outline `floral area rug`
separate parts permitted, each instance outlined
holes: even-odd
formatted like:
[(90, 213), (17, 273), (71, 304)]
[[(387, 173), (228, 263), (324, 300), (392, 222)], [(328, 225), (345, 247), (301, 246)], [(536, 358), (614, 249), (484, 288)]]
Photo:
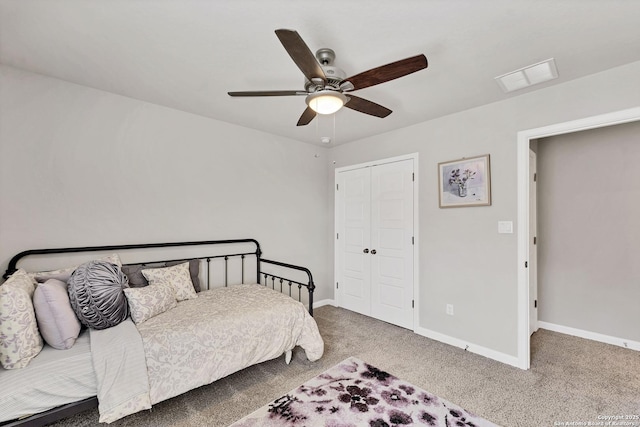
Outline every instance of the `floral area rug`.
[(497, 427), (497, 425), (474, 415), (456, 405), (451, 403), (356, 358), (351, 357), (235, 423), (230, 427), (286, 427), (290, 426), (311, 427), (351, 427), (358, 426), (381, 427), (404, 426), (473, 427)]

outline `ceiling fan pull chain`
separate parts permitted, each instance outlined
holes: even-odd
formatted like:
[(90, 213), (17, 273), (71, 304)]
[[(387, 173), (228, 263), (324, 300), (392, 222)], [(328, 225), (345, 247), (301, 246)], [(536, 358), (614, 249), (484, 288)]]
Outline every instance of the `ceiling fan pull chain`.
[(333, 116), (333, 135), (332, 140), (335, 144), (336, 138), (336, 115), (338, 115), (334, 113)]

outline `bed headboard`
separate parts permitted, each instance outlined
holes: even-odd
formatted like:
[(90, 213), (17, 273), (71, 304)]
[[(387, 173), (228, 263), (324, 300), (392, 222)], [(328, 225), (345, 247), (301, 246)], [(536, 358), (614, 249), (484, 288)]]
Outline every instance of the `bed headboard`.
[[(117, 252), (123, 259), (123, 265), (134, 264), (127, 260), (127, 252), (138, 251), (143, 251), (146, 256), (156, 255), (161, 256), (163, 248), (196, 248), (211, 249), (211, 254), (196, 254), (173, 256), (169, 259), (151, 259), (137, 260), (135, 264), (148, 264), (195, 259), (200, 259), (206, 277), (203, 278), (207, 289), (211, 287), (213, 278), (212, 263), (217, 260), (220, 265), (218, 275), (223, 277), (221, 285), (228, 286), (231, 269), (230, 261), (237, 261), (235, 275), (241, 283), (258, 283), (271, 287), (294, 298), (297, 289), (297, 299), (302, 302), (302, 288), (307, 289), (308, 309), (313, 316), (313, 294), (315, 287), (311, 271), (304, 267), (277, 261), (262, 258), (262, 253), (259, 242), (254, 239), (233, 239), (229, 240), (220, 240), (156, 243), (96, 246), (26, 250), (19, 253), (11, 258), (3, 278), (7, 278), (19, 268), (17, 264), (25, 262), (27, 257), (69, 254), (75, 255), (84, 253), (99, 252)], [(244, 272), (249, 267), (251, 257), (255, 259), (255, 270)], [(291, 278), (284, 277), (292, 275), (297, 277)], [(241, 246), (241, 250), (236, 249)]]

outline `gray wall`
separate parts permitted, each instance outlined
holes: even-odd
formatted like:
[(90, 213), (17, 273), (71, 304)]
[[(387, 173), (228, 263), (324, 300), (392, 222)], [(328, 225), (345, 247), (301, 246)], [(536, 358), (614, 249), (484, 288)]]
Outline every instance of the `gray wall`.
[[(640, 105), (640, 61), (611, 70), (373, 137), (328, 149), (309, 145), (244, 128), (1, 66), (0, 71), (0, 265), (6, 265), (11, 254), (34, 247), (249, 236), (259, 238), (267, 255), (310, 266), (318, 282), (318, 299), (333, 298), (334, 168), (419, 151), (419, 219), (420, 270), (419, 327), (508, 355), (517, 357), (517, 234), (497, 234), (497, 221), (512, 220), (517, 231), (516, 140), (518, 131), (615, 111)], [(490, 153), (493, 204), (489, 207), (438, 209), (437, 162)], [(445, 315), (445, 304), (455, 304), (455, 317)]]
[(93, 89), (5, 67), (0, 67), (0, 266), (4, 270), (10, 257), (21, 250), (45, 247), (238, 238), (257, 238), (262, 244), (265, 256), (307, 266), (314, 272), (318, 283), (317, 299), (332, 297), (326, 274), (326, 236), (329, 232), (326, 208), (326, 166), (322, 161), (325, 149)]
[[(640, 61), (618, 68), (487, 105), (333, 148), (329, 154), (336, 163), (329, 172), (329, 179), (334, 179), (334, 168), (415, 152), (419, 152), (419, 235), (420, 263), (419, 327), (511, 356), (517, 356), (517, 234), (497, 234), (497, 221), (512, 220), (517, 231), (517, 172), (516, 146), (517, 132), (639, 106), (640, 104)], [(437, 163), (445, 161), (489, 153), (491, 157), (492, 206), (486, 207), (471, 207), (451, 209), (438, 209)], [(445, 306), (450, 303), (454, 305), (455, 316), (446, 315)], [(333, 212), (334, 190), (329, 186), (330, 212)]]
[(538, 143), (538, 242), (539, 320), (612, 336), (640, 341), (640, 329), (638, 319), (638, 304), (640, 294), (640, 121), (614, 126), (541, 139)]

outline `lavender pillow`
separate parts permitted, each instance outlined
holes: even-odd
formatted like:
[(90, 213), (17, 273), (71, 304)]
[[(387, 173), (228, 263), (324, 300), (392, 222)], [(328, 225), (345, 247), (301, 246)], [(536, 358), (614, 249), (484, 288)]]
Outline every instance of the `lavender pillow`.
[(72, 308), (67, 291), (67, 283), (56, 279), (50, 279), (43, 283), (39, 284), (35, 290), (33, 300), (38, 326), (41, 334), (47, 344), (54, 348), (62, 350), (71, 348), (74, 344), (80, 332), (81, 324)]

